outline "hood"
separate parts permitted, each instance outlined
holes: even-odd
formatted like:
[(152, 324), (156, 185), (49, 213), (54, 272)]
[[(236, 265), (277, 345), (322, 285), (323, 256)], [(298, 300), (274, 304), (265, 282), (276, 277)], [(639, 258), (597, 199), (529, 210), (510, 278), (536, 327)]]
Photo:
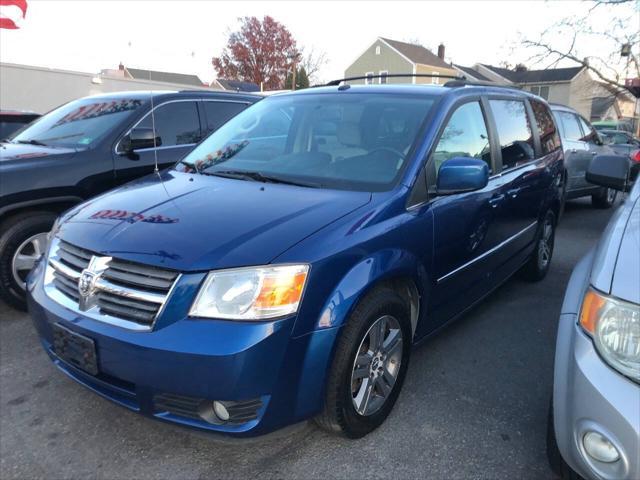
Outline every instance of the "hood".
[(77, 151), (72, 148), (42, 146), (26, 144), (8, 143), (0, 143), (0, 162), (19, 161), (34, 159), (38, 159), (49, 156), (67, 154), (73, 154)]
[(252, 265), (267, 264), (284, 251), (328, 224), (368, 203), (371, 197), (371, 193), (327, 190), (240, 180), (168, 171), (159, 176), (152, 175), (91, 200), (70, 211), (60, 224), (58, 236), (71, 243), (102, 254), (183, 271), (196, 271)]
[(621, 240), (620, 247), (617, 257), (611, 289), (611, 294), (616, 297), (638, 304), (640, 303), (640, 200), (636, 201), (629, 217)]

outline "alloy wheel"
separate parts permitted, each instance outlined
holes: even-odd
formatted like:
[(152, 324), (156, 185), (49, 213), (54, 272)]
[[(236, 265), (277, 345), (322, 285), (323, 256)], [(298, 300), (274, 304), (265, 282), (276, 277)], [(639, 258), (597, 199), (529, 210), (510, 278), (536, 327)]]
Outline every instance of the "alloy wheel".
[(360, 344), (351, 374), (351, 388), (353, 405), (359, 415), (368, 416), (380, 410), (391, 393), (396, 382), (400, 369), (403, 351), (403, 337), (399, 322), (394, 316), (386, 315), (375, 321), (365, 334)]
[(28, 274), (45, 250), (47, 241), (47, 233), (38, 233), (25, 240), (17, 249), (12, 258), (12, 272), (15, 282), (24, 290), (26, 287), (25, 282)]
[(553, 224), (551, 219), (547, 218), (544, 223), (541, 237), (538, 243), (538, 266), (540, 270), (546, 269), (551, 260), (553, 248)]

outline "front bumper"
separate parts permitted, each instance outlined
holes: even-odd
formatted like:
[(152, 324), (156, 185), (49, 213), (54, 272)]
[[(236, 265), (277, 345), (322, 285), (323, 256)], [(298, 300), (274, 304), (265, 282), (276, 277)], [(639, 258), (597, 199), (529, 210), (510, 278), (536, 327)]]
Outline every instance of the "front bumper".
[[(590, 479), (640, 479), (640, 386), (612, 369), (599, 356), (590, 337), (585, 334), (578, 325), (577, 314), (563, 314), (560, 319), (554, 382), (554, 420), (557, 443), (564, 460), (583, 477)], [(602, 434), (615, 445), (620, 454), (620, 459), (613, 463), (599, 462), (588, 455), (583, 444), (583, 437), (589, 430)]]
[[(176, 307), (165, 309), (152, 332), (136, 332), (85, 317), (54, 302), (44, 293), (41, 269), (38, 265), (29, 279), (27, 292), (29, 311), (44, 348), (58, 368), (73, 379), (101, 395), (129, 409), (154, 418), (208, 430), (241, 436), (259, 435), (306, 419), (318, 412), (322, 405), (324, 382), (338, 328), (320, 330), (295, 338), (291, 336), (296, 317), (266, 322), (244, 322), (192, 319), (187, 316), (188, 302), (172, 298), (167, 301)], [(94, 377), (57, 357), (52, 347), (54, 322), (95, 341), (99, 373)], [(244, 410), (253, 408), (255, 414), (249, 420), (238, 423), (211, 423), (198, 415), (198, 402), (210, 405), (215, 399)], [(186, 290), (197, 287), (198, 282), (185, 276), (183, 288), (177, 288), (173, 295), (189, 296)]]

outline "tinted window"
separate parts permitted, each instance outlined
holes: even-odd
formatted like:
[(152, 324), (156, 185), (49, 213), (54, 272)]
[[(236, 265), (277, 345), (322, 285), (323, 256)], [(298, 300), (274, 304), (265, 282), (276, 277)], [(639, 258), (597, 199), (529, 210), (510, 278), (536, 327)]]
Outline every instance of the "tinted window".
[(142, 101), (138, 99), (101, 100), (91, 99), (84, 99), (71, 102), (41, 117), (25, 129), (16, 134), (12, 141), (21, 142), (35, 141), (50, 145), (82, 147), (90, 144), (124, 122), (133, 115), (133, 112), (142, 106)]
[(246, 108), (248, 106), (242, 103), (215, 101), (204, 101), (203, 103), (207, 119), (207, 130), (211, 132), (216, 130), (230, 119)]
[(24, 126), (24, 123), (0, 121), (0, 140), (8, 138), (11, 134), (15, 132)]
[(531, 98), (530, 102), (540, 137), (540, 140), (543, 156), (553, 151), (561, 146), (560, 140), (554, 120), (547, 106), (541, 102)]
[(182, 101), (164, 104), (155, 109), (154, 114), (155, 120), (148, 114), (138, 126), (152, 129), (155, 123), (155, 130), (160, 137), (163, 146), (170, 146), (197, 143), (201, 138), (200, 126), (196, 103), (195, 101)]
[(482, 159), (491, 167), (491, 160), (488, 134), (482, 110), (478, 102), (470, 102), (459, 107), (451, 116), (440, 138), (433, 155), (436, 174), (444, 160), (461, 156)]
[(568, 140), (577, 141), (581, 140), (583, 136), (582, 131), (578, 122), (578, 118), (573, 114), (569, 112), (564, 112), (556, 112), (556, 118), (561, 122), (564, 133), (564, 137)]
[(512, 100), (490, 100), (490, 104), (494, 115), (502, 154), (502, 161), (503, 169), (510, 168), (529, 161), (534, 158), (534, 151), (532, 134), (524, 102)]
[(582, 117), (578, 117), (578, 119), (580, 123), (582, 128), (583, 134), (582, 140), (588, 142), (595, 141), (596, 137), (596, 134), (594, 130)]
[(232, 119), (211, 135), (183, 160), (179, 168), (209, 174), (225, 171), (256, 172), (292, 181), (330, 188), (375, 191), (388, 190), (395, 183), (423, 121), (434, 103), (434, 98), (426, 95), (415, 96), (377, 93), (341, 94), (305, 94), (270, 97), (255, 104)]

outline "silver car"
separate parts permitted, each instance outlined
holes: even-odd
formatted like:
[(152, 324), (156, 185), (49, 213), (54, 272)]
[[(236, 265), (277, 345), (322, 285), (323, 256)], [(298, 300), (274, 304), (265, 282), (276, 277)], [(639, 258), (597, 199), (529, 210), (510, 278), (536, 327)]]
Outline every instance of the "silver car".
[[(553, 396), (549, 419), (548, 452), (552, 468), (565, 478), (610, 479), (640, 479), (640, 186), (639, 181), (613, 216), (597, 246), (578, 263), (573, 272), (566, 291), (559, 322), (556, 351)], [(623, 191), (628, 183), (629, 166), (625, 159), (618, 156), (595, 157), (587, 174), (588, 180), (605, 187)]]

